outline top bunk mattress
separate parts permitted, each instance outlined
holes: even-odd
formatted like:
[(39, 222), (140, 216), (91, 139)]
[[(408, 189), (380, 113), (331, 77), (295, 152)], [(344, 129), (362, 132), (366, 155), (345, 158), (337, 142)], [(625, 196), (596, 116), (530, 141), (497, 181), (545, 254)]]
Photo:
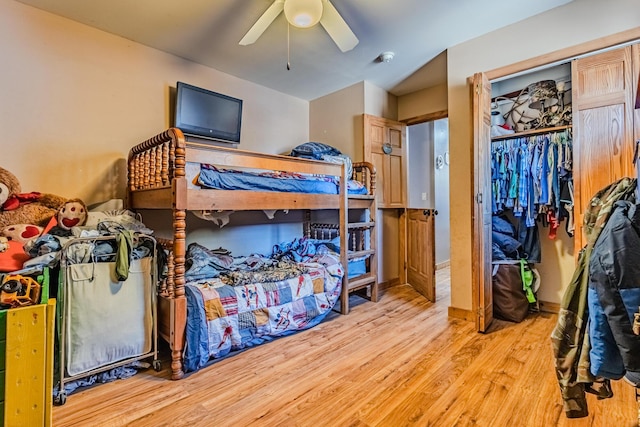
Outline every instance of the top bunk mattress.
[[(339, 179), (333, 176), (304, 174), (291, 172), (271, 171), (258, 172), (219, 168), (208, 164), (201, 164), (194, 180), (196, 187), (223, 190), (238, 190), (261, 191), (306, 193), (317, 194), (339, 194)], [(349, 180), (347, 185), (349, 195), (361, 195), (368, 194), (366, 187), (357, 180)]]

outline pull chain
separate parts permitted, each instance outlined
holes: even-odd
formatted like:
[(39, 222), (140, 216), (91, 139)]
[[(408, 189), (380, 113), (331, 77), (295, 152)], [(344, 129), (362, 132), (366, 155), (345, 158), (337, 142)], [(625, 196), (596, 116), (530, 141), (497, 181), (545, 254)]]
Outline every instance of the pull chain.
[(287, 60), (286, 69), (289, 70), (291, 69), (290, 64), (290, 25), (291, 24), (287, 23)]

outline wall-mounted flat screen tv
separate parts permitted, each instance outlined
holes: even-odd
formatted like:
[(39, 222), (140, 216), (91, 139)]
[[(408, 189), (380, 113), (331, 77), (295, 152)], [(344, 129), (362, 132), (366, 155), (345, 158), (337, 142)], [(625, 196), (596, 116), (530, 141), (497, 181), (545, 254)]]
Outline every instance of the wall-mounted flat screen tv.
[(199, 137), (234, 144), (238, 144), (240, 140), (242, 112), (242, 100), (177, 81), (174, 126), (182, 130), (185, 135)]

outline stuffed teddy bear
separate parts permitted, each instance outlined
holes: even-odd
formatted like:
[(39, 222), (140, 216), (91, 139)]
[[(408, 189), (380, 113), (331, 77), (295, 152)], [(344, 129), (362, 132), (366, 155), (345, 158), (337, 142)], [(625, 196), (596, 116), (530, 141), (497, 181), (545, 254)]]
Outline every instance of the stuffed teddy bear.
[(34, 192), (30, 193), (21, 193), (21, 187), (19, 181), (14, 174), (0, 166), (0, 230), (11, 225), (24, 224), (45, 227), (51, 218), (55, 216), (59, 208), (64, 204), (67, 199), (56, 195), (51, 194)]

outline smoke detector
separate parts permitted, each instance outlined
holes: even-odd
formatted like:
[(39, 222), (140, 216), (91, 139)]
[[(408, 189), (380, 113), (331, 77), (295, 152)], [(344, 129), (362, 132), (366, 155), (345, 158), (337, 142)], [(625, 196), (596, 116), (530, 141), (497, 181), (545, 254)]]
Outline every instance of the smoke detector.
[(394, 57), (394, 52), (388, 51), (386, 52), (382, 52), (378, 57), (379, 62), (381, 62), (388, 63), (392, 61)]

